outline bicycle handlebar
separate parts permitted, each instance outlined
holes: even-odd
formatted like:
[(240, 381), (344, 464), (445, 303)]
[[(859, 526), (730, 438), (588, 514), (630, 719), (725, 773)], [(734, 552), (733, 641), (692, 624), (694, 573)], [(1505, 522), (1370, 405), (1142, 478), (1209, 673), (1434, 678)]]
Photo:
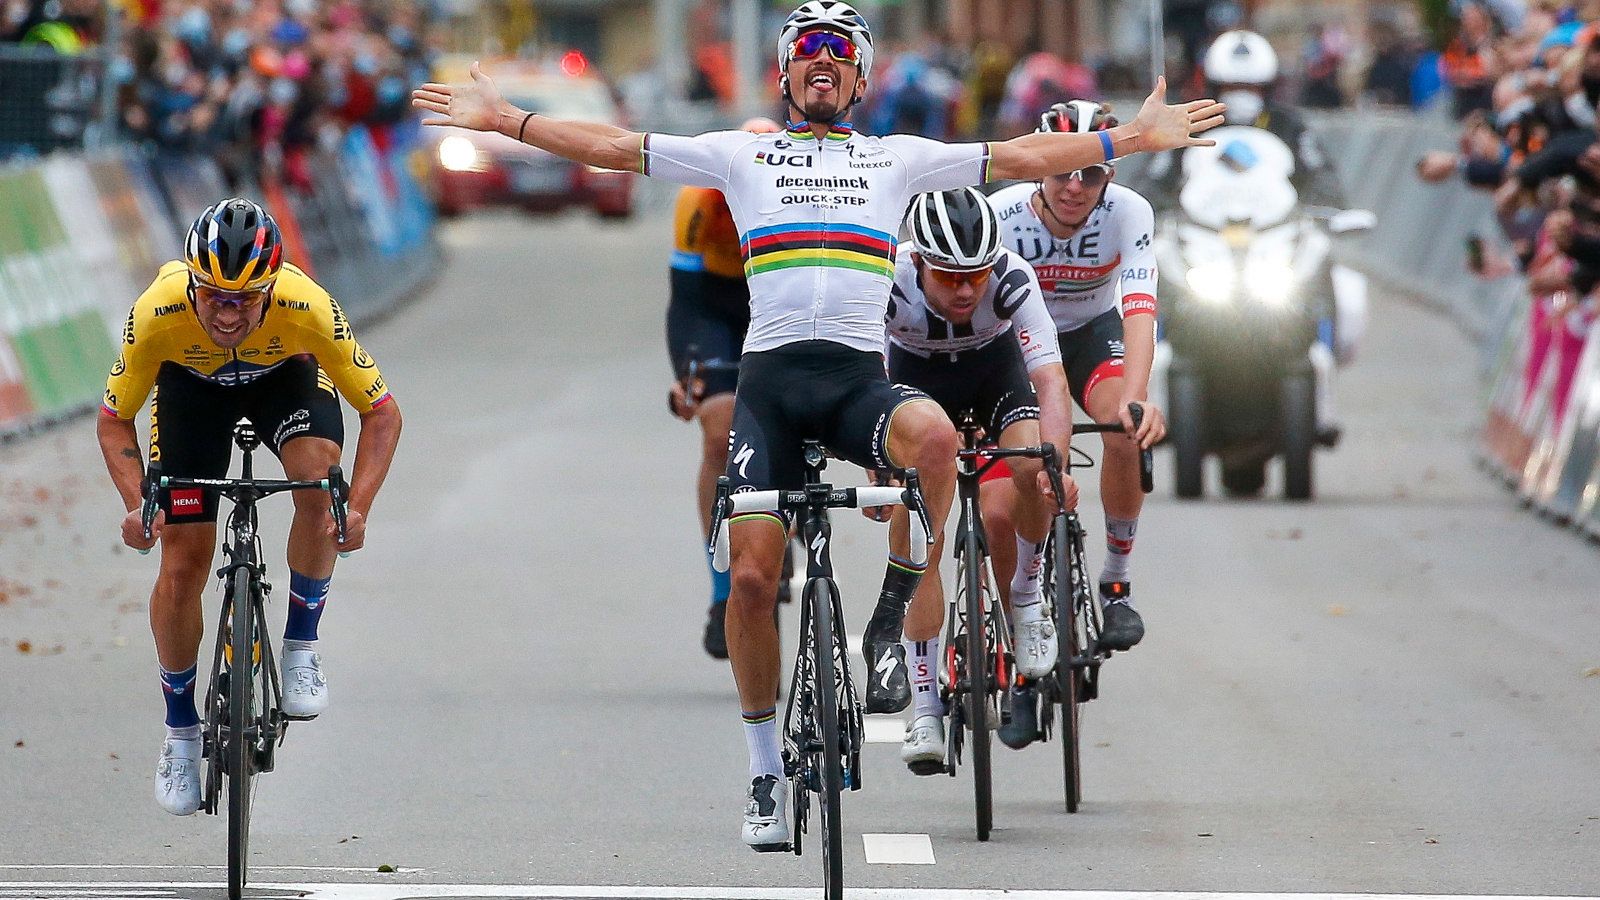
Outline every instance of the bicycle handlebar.
[(199, 488), (225, 494), (235, 490), (247, 490), (257, 498), (280, 492), (298, 490), (320, 490), (328, 492), (339, 544), (347, 540), (348, 498), (348, 486), (338, 465), (330, 466), (327, 478), (313, 481), (268, 480), (248, 479), (179, 478), (160, 475), (160, 463), (152, 463), (142, 483), (143, 504), (140, 512), (144, 539), (151, 539), (155, 515), (159, 508), (159, 489), (182, 488)]
[[(1153, 492), (1153, 453), (1150, 449), (1140, 448), (1140, 485), (1142, 492), (1147, 494)], [(1073, 423), (1072, 430), (1073, 435), (1095, 433), (1127, 433), (1120, 422), (1106, 424), (1091, 422), (1087, 423)], [(1142, 424), (1144, 413), (1142, 405), (1138, 403), (1129, 403), (1130, 416), (1133, 420), (1135, 431)]]
[(711, 541), (713, 568), (719, 572), (727, 572), (730, 566), (729, 543), (725, 523), (732, 517), (743, 513), (835, 508), (856, 508), (897, 505), (905, 505), (913, 514), (910, 518), (912, 562), (918, 566), (926, 565), (929, 548), (933, 541), (916, 470), (907, 469), (905, 487), (866, 486), (837, 488), (830, 485), (811, 485), (812, 490), (771, 490), (730, 494), (727, 476), (719, 478), (717, 497), (714, 503)]

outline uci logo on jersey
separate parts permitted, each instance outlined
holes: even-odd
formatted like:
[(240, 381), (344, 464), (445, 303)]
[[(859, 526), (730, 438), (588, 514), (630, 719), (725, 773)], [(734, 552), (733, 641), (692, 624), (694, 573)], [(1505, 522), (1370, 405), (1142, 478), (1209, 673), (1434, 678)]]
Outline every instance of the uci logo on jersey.
[(763, 151), (756, 154), (754, 160), (758, 164), (764, 164), (769, 166), (814, 167), (814, 158), (807, 155), (770, 153)]

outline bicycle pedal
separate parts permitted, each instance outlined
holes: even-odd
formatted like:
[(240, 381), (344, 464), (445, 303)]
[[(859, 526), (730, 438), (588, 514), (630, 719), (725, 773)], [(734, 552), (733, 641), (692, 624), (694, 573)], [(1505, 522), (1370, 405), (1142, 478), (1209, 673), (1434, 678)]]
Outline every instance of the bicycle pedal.
[(788, 852), (792, 852), (793, 845), (790, 841), (780, 843), (759, 844), (749, 845), (751, 849), (759, 853)]
[(317, 714), (307, 715), (291, 715), (285, 712), (280, 712), (281, 717), (288, 721), (301, 721), (299, 722), (311, 721), (317, 718)]
[(919, 760), (908, 763), (908, 768), (914, 774), (920, 776), (929, 776), (943, 774), (949, 771), (943, 760)]

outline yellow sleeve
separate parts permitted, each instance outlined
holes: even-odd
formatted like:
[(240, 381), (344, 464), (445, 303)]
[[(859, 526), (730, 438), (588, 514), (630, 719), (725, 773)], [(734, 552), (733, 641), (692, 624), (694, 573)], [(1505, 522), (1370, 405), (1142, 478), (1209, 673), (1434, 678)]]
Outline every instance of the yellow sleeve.
[(385, 380), (373, 360), (356, 340), (348, 320), (336, 300), (308, 277), (301, 275), (295, 279), (296, 299), (309, 301), (312, 313), (305, 321), (304, 347), (310, 352), (347, 402), (359, 413), (366, 413), (392, 399)]
[(130, 309), (122, 331), (118, 357), (111, 367), (102, 404), (102, 413), (124, 420), (132, 420), (145, 403), (165, 357), (161, 345), (161, 329), (156, 326), (157, 312), (164, 304), (186, 303), (187, 272), (182, 262), (168, 262), (159, 272), (156, 278)]

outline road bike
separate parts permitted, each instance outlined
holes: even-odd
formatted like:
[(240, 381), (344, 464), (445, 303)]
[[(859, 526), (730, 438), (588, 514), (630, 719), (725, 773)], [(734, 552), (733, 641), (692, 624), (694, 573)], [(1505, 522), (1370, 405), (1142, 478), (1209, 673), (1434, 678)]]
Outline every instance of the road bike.
[(904, 471), (904, 487), (837, 487), (821, 480), (826, 457), (819, 441), (804, 443), (805, 483), (801, 490), (746, 491), (732, 494), (728, 477), (720, 478), (714, 507), (711, 539), (714, 565), (721, 572), (729, 569), (729, 546), (726, 522), (739, 514), (774, 511), (796, 514), (807, 557), (807, 573), (800, 603), (800, 641), (783, 722), (785, 775), (790, 783), (792, 819), (790, 845), (772, 848), (801, 854), (813, 794), (819, 809), (826, 900), (842, 900), (844, 892), (841, 791), (862, 788), (861, 748), (864, 742), (863, 706), (850, 675), (842, 602), (832, 569), (830, 509), (905, 505), (911, 512), (911, 556), (917, 566), (925, 565), (929, 546), (929, 525), (915, 468)]
[(345, 541), (348, 488), (339, 466), (330, 466), (327, 478), (315, 481), (255, 480), (251, 455), (261, 442), (250, 422), (241, 418), (232, 435), (243, 455), (241, 478), (188, 478), (163, 475), (158, 463), (152, 463), (143, 482), (142, 524), (145, 537), (150, 539), (162, 489), (197, 489), (214, 492), (233, 502), (223, 545), (226, 563), (216, 571), (224, 591), (210, 680), (204, 705), (202, 809), (208, 814), (218, 815), (223, 793), (227, 796), (228, 836), (228, 897), (240, 900), (247, 878), (249, 830), (256, 774), (273, 771), (277, 749), (283, 742), (290, 719), (282, 710), (282, 688), (264, 611), (271, 592), (261, 551), (256, 504), (266, 496), (287, 491), (310, 490), (327, 491), (340, 542)]

